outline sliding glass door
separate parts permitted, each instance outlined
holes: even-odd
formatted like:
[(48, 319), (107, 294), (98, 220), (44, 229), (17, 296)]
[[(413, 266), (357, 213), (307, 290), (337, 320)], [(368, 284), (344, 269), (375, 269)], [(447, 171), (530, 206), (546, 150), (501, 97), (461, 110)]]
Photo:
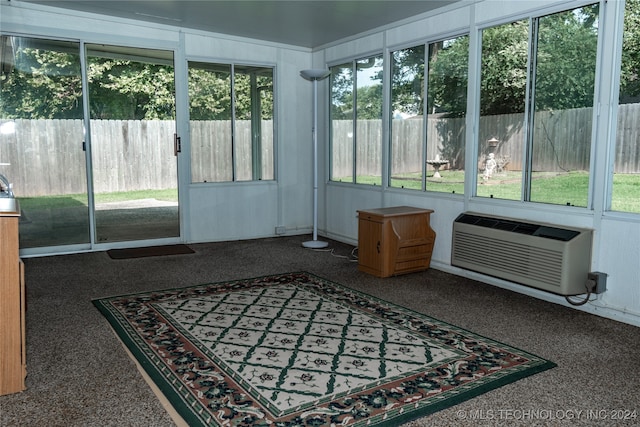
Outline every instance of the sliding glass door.
[(21, 205), (20, 234), (20, 249), (59, 247), (90, 248), (94, 244), (155, 239), (177, 239), (180, 235), (178, 199), (177, 156), (179, 145), (176, 140), (173, 52), (156, 50), (90, 44), (83, 47), (82, 43), (2, 35), (0, 39), (0, 171), (13, 185), (13, 190)]
[(15, 196), (19, 199), (22, 212), (20, 220), (20, 248), (28, 248), (67, 245), (87, 245), (90, 241), (90, 236), (85, 154), (83, 150), (83, 97), (79, 43), (2, 35), (0, 39), (1, 76), (0, 82), (0, 172), (12, 183)]
[(173, 52), (156, 50), (99, 45), (86, 45), (87, 59), (93, 190), (95, 205), (95, 239), (97, 243), (178, 237), (180, 233), (177, 175), (177, 149), (175, 111)]

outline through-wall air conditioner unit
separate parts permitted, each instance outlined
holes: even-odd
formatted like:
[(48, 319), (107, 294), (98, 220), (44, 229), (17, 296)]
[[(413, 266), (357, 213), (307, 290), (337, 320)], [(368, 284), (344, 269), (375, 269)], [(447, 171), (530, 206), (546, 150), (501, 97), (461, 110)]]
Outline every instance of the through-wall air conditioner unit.
[(565, 296), (583, 294), (587, 293), (587, 278), (590, 268), (591, 259), (592, 231), (588, 229), (571, 228), (540, 223), (526, 222), (514, 219), (490, 216), (468, 212), (458, 216), (453, 224), (452, 265)]

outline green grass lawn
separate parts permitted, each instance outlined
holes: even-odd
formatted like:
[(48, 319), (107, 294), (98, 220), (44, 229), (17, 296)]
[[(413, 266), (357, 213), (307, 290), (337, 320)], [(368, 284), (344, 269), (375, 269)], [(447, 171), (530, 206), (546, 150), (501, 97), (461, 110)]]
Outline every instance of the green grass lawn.
[[(579, 172), (572, 172), (567, 174), (545, 173), (534, 173), (532, 177), (530, 202), (587, 207), (589, 177), (587, 173)], [(498, 173), (488, 181), (479, 180), (477, 195), (483, 197), (489, 197), (512, 200), (521, 200), (521, 182), (522, 178), (520, 172), (508, 172), (505, 177)]]
[[(533, 174), (531, 189), (531, 202), (587, 207), (589, 176), (586, 172), (554, 173), (545, 173), (539, 172)], [(612, 197), (612, 210), (624, 212), (640, 213), (640, 174), (614, 174), (614, 189)], [(510, 200), (521, 200), (521, 171), (511, 172), (495, 174), (490, 181), (484, 182), (481, 175), (478, 178), (477, 196), (488, 197)], [(441, 172), (441, 178), (435, 178), (431, 175), (427, 176), (426, 191), (464, 194), (464, 171), (453, 171), (447, 170)], [(420, 174), (396, 175), (391, 182), (392, 187), (421, 190)], [(380, 177), (359, 177), (357, 182), (380, 185)], [(350, 183), (350, 177), (343, 180)]]
[(613, 181), (612, 210), (617, 211), (640, 213), (640, 174), (614, 174)]
[[(572, 172), (563, 174), (534, 173), (532, 184), (532, 194), (531, 201), (535, 202), (561, 205), (586, 206), (587, 202), (588, 182), (588, 173)], [(626, 212), (640, 213), (640, 174), (614, 174), (614, 189), (612, 197), (612, 210)], [(481, 197), (490, 197), (509, 200), (521, 200), (521, 174), (517, 172), (508, 172), (503, 174), (497, 174), (485, 184), (479, 176), (477, 194)], [(19, 198), (22, 209), (53, 209), (76, 206), (87, 206), (87, 198), (85, 194), (65, 195)], [(101, 203), (145, 199), (153, 199), (165, 201), (177, 201), (177, 192), (174, 188), (167, 190), (152, 190), (95, 194), (95, 200), (97, 204)], [(440, 178), (427, 177), (426, 187), (428, 191), (464, 194), (464, 171), (443, 171)], [(421, 190), (421, 184), (419, 174), (408, 174), (403, 176), (397, 176), (392, 179), (392, 187)], [(357, 182), (362, 184), (380, 185), (380, 177), (360, 176)], [(350, 182), (350, 178), (346, 177), (343, 182)]]
[[(53, 209), (77, 206), (87, 206), (88, 203), (86, 194), (69, 194), (65, 195), (43, 196), (19, 198), (22, 209)], [(177, 189), (169, 189), (167, 190), (145, 190), (125, 192), (99, 193), (95, 195), (95, 204), (124, 201), (146, 199), (154, 199), (164, 201), (178, 201)]]

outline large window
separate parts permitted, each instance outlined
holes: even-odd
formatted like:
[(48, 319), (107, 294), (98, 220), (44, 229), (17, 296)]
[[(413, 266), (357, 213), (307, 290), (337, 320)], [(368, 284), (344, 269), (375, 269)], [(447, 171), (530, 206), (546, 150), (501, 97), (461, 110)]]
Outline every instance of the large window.
[(599, 5), (595, 4), (559, 13), (485, 29), (482, 33), (482, 51), (478, 167), (477, 196), (587, 207), (588, 196), (598, 32)]
[(331, 180), (336, 181), (376, 185), (382, 185), (382, 62), (382, 56), (374, 56), (331, 67)]
[(220, 64), (197, 62), (189, 62), (189, 99), (191, 158), (191, 182), (218, 182), (264, 180), (274, 180), (273, 119), (273, 69), (269, 67), (260, 67), (229, 64)]
[(624, 14), (624, 26), (620, 86), (616, 148), (614, 159), (614, 167), (611, 210), (640, 213), (640, 0), (626, 0)]
[(465, 127), (468, 61), (468, 35), (396, 51), (391, 53), (391, 101), (390, 186), (394, 187), (446, 192), (462, 194), (464, 189), (464, 165)]

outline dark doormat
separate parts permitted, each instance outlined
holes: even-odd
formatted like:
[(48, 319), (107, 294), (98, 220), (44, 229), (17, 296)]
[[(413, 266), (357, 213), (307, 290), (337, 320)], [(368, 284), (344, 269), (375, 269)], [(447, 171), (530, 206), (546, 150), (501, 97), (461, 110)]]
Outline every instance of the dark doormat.
[(108, 250), (107, 253), (111, 259), (125, 259), (146, 257), (159, 256), (185, 254), (195, 253), (196, 252), (186, 245), (182, 244), (173, 245), (155, 246), (135, 248), (115, 249)]

